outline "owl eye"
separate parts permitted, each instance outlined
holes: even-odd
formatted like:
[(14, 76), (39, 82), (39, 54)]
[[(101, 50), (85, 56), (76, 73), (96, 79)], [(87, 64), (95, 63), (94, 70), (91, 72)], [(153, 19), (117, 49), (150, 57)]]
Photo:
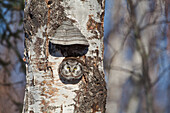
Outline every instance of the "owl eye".
[(67, 65), (67, 69), (70, 69), (69, 65), (68, 67)]
[(78, 67), (74, 67), (74, 70), (78, 69), (76, 68)]

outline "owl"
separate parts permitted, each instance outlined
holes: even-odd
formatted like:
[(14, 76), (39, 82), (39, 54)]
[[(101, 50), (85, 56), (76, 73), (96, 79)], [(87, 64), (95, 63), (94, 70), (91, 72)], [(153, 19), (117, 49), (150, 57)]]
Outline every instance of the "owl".
[(80, 80), (82, 77), (84, 73), (84, 66), (85, 66), (83, 61), (79, 60), (75, 58), (67, 57), (69, 58), (65, 58), (62, 62), (59, 67), (59, 75), (62, 80), (72, 81), (76, 80)]

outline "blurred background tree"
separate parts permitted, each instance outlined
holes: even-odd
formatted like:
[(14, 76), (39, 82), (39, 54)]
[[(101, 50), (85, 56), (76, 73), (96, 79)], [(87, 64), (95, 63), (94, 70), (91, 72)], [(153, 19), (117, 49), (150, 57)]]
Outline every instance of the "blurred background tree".
[[(110, 113), (169, 113), (170, 111), (170, 80), (170, 59), (169, 61), (170, 53), (170, 48), (169, 50), (170, 42), (170, 28), (169, 24), (170, 18), (170, 4), (169, 0), (106, 0), (106, 9), (108, 4), (113, 4), (110, 8), (110, 17), (112, 21), (110, 21), (110, 26), (112, 22), (112, 27), (105, 25), (105, 28), (109, 27), (111, 31), (105, 34), (105, 60), (104, 64), (106, 73), (108, 78), (108, 91), (107, 112)], [(105, 18), (105, 22), (110, 19)]]
[(25, 81), (25, 66), (22, 59), (23, 58), (24, 46), (24, 42), (23, 27), (22, 23), (23, 19), (23, 15), (24, 1), (22, 0), (0, 0), (0, 79), (0, 107), (0, 113), (20, 113), (22, 109), (23, 97), (24, 97)]
[[(108, 86), (107, 113), (169, 113), (170, 109), (170, 37), (170, 0), (106, 0), (105, 19), (105, 56), (104, 63)], [(24, 46), (23, 18), (24, 0), (0, 0), (0, 78), (0, 113), (21, 113), (25, 86), (25, 66), (22, 59), (23, 58)]]

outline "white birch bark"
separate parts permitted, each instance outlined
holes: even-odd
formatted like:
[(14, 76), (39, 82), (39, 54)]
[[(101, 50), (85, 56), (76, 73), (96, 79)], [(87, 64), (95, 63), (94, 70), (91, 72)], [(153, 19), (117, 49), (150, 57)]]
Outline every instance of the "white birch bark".
[[(82, 112), (90, 113), (92, 112), (101, 113), (105, 112), (106, 89), (104, 77), (103, 66), (103, 29), (104, 7), (104, 0), (44, 0), (28, 0), (25, 9), (24, 26), (26, 35), (25, 42), (25, 54), (27, 63), (26, 68), (26, 75), (27, 83), (25, 92), (25, 96), (23, 113), (39, 113), (43, 112), (50, 113), (84, 113)], [(81, 57), (76, 57), (83, 61), (89, 68), (87, 76), (82, 78), (78, 83), (74, 84), (64, 84), (60, 79), (58, 73), (58, 68), (64, 57), (55, 57), (50, 55), (48, 51), (48, 45), (49, 37), (52, 37), (56, 30), (61, 24), (63, 20), (68, 20), (68, 19), (72, 21), (74, 26), (76, 26), (86, 38), (89, 43), (88, 53)]]

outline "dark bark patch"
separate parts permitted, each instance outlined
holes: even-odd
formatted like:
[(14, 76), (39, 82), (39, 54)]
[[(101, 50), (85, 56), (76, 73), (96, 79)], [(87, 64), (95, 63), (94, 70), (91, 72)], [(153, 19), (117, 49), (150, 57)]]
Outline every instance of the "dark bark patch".
[(26, 9), (24, 13), (25, 14), (24, 17), (24, 27), (25, 31), (33, 33), (32, 34), (32, 35), (36, 35), (35, 34), (40, 26), (44, 26), (47, 22), (47, 15), (48, 9), (44, 0), (43, 1), (39, 0), (41, 1), (36, 1), (32, 0), (30, 3), (30, 5), (27, 11)]
[(49, 0), (47, 4), (50, 5), (54, 2), (51, 0)]
[(54, 34), (56, 30), (61, 24), (61, 23), (67, 19), (66, 16), (66, 14), (64, 12), (64, 6), (63, 8), (60, 4), (60, 1), (56, 0), (55, 0), (53, 4), (51, 4), (50, 9), (50, 18), (49, 27), (50, 31), (48, 35), (50, 36)]
[(37, 37), (37, 39), (34, 46), (34, 51), (36, 54), (37, 58), (39, 58), (39, 56), (40, 56), (42, 51), (42, 47), (41, 47), (44, 41), (43, 39)]
[(39, 68), (39, 71), (46, 71), (47, 67), (47, 66), (46, 62), (38, 62), (37, 67), (38, 70)]
[(97, 0), (99, 4), (102, 4), (102, 1), (104, 0)]
[(32, 20), (33, 18), (33, 13), (32, 15), (29, 11), (29, 16)]
[[(75, 92), (77, 95), (75, 99), (75, 101), (77, 104), (75, 106), (75, 113), (94, 113), (98, 111), (101, 111), (103, 113), (105, 112), (106, 96), (107, 94), (106, 85), (105, 81), (103, 77), (104, 77), (103, 73), (100, 72), (97, 67), (93, 66), (93, 70), (88, 70), (93, 72), (93, 74), (92, 75), (88, 74), (86, 78), (87, 80), (87, 82), (86, 83), (82, 82), (82, 84), (80, 86), (80, 90)], [(88, 60), (86, 60), (86, 63), (90, 64), (94, 64), (89, 62), (92, 62), (96, 60), (89, 60), (93, 58), (88, 58)]]
[(103, 23), (102, 22), (100, 23), (96, 22), (92, 17), (93, 17), (93, 15), (89, 15), (89, 19), (87, 23), (87, 30), (91, 31), (92, 33), (96, 34), (96, 37), (94, 38), (98, 38), (98, 36), (96, 31), (94, 30), (98, 30), (100, 34), (100, 37), (99, 38), (102, 38), (103, 36)]

